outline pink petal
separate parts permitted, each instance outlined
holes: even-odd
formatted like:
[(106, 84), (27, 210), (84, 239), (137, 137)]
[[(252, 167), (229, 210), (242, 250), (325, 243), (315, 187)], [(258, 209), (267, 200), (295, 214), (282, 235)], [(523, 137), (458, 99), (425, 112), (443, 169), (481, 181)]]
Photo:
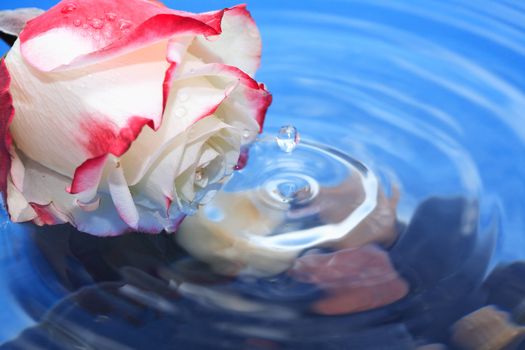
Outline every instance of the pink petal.
[(226, 102), (231, 101), (229, 113), (237, 117), (243, 115), (256, 121), (259, 125), (260, 132), (262, 131), (267, 111), (272, 102), (272, 96), (267, 90), (265, 85), (256, 81), (243, 71), (236, 67), (215, 63), (204, 65), (200, 67), (181, 74), (180, 79), (199, 76), (214, 76), (236, 80), (240, 83), (239, 88), (234, 93), (228, 94)]
[[(19, 45), (15, 44), (6, 58), (6, 64), (13, 79), (10, 89), (16, 111), (11, 129), (18, 148), (29, 157), (37, 160), (47, 167), (72, 178), (76, 168), (88, 160), (110, 154), (119, 156), (126, 152), (132, 143), (145, 126), (156, 127), (161, 124), (162, 114), (162, 83), (168, 64), (165, 60), (167, 42), (156, 44), (110, 61), (79, 70), (49, 74), (41, 73), (30, 68), (20, 56)], [(26, 91), (37, 91), (40, 93), (28, 96)]]
[(3, 193), (4, 203), (6, 203), (8, 177), (11, 169), (11, 157), (10, 152), (12, 144), (12, 137), (9, 128), (14, 116), (14, 109), (12, 103), (12, 98), (9, 90), (11, 78), (3, 59), (0, 62), (0, 136), (2, 141), (0, 143), (0, 191)]
[(57, 210), (55, 206), (51, 203), (43, 205), (35, 203), (30, 203), (30, 205), (38, 216), (34, 220), (35, 224), (40, 226), (47, 225), (52, 225), (61, 224), (65, 223), (69, 221), (65, 215)]
[(90, 159), (86, 161), (80, 166), (76, 169), (72, 184), (67, 190), (72, 194), (76, 194), (92, 189), (98, 185), (101, 179), (103, 170), (108, 156), (104, 155), (99, 157)]
[(43, 71), (50, 71), (81, 66), (114, 57), (178, 35), (202, 35), (209, 36), (221, 34), (220, 24), (225, 11), (212, 12), (199, 15), (177, 11), (150, 2), (134, 0), (90, 0), (76, 1), (64, 0), (42, 15), (29, 22), (20, 36), (23, 54), (30, 64)]

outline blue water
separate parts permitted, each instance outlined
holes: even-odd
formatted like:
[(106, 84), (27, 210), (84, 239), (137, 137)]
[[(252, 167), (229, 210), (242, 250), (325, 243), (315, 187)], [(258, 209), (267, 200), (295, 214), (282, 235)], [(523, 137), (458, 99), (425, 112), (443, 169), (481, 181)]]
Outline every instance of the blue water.
[[(427, 275), (440, 280), (451, 279), (439, 288), (447, 290), (459, 288), (453, 303), (439, 306), (440, 310), (461, 305), (470, 310), (465, 300), (474, 304), (484, 297), (470, 295), (474, 288), (458, 287), (461, 278), (477, 286), (497, 265), (525, 259), (525, 7), (521, 1), (411, 0), (248, 1), (248, 6), (261, 29), (264, 45), (262, 66), (257, 78), (268, 85), (275, 98), (267, 118), (266, 131), (273, 134), (284, 124), (294, 124), (300, 131), (303, 138), (335, 147), (370, 166), (385, 182), (396, 183), (400, 188), (399, 220), (412, 226), (411, 240), (405, 239), (392, 254), (394, 262), (417, 265), (433, 254), (446, 258), (428, 268)], [(44, 314), (52, 307), (68, 310), (83, 328), (90, 323), (71, 306), (74, 296), (65, 297), (72, 289), (88, 295), (95, 281), (106, 281), (102, 292), (112, 296), (117, 275), (104, 274), (102, 266), (69, 246), (73, 240), (107, 253), (114, 267), (134, 260), (124, 255), (118, 259), (105, 244), (94, 243), (86, 237), (71, 239), (75, 233), (38, 230), (28, 225), (12, 225), (3, 216), (0, 237), (0, 298), (2, 302), (0, 342), (12, 339), (42, 319), (53, 320), (53, 316)], [(323, 329), (335, 339), (344, 332), (347, 344), (366, 349), (366, 341), (378, 337), (404, 339), (411, 336), (424, 342), (445, 342), (441, 333), (427, 331), (453, 321), (461, 314), (426, 320), (422, 310), (432, 313), (434, 303), (424, 302), (425, 306), (400, 306), (404, 322), (385, 328), (384, 315), (361, 314), (355, 318), (318, 321), (302, 318), (295, 324), (286, 318), (270, 322), (294, 325), (293, 334), (307, 339), (309, 329), (318, 335)], [(162, 336), (154, 329), (168, 329), (182, 321), (187, 336), (169, 338), (183, 348), (199, 348), (188, 345), (203, 332), (237, 348), (271, 349), (269, 343), (238, 343), (230, 333), (240, 325), (266, 326), (269, 320), (236, 316), (223, 320), (217, 310), (211, 311), (185, 300), (177, 306), (183, 316), (170, 322), (147, 311), (133, 315), (139, 324), (146, 324), (143, 331), (147, 340)], [(277, 281), (287, 287), (279, 291), (260, 280), (257, 285), (237, 281), (220, 291), (227, 294), (244, 290), (255, 299), (254, 290), (261, 289), (267, 304), (281, 311), (288, 302), (297, 313), (316, 292), (280, 277)], [(468, 212), (471, 203), (475, 203), (479, 216), (477, 239), (459, 239), (451, 209)], [(193, 11), (204, 11), (236, 4), (231, 1), (188, 1), (164, 1), (168, 6)], [(1, 0), (0, 9), (28, 6), (50, 7), (55, 1)], [(105, 341), (130, 329), (113, 324), (104, 329)], [(204, 327), (198, 318), (222, 322), (223, 332)], [(346, 321), (365, 331), (359, 339), (347, 335)], [(243, 338), (271, 339), (279, 345), (275, 335), (261, 332)], [(417, 217), (432, 221), (437, 230), (418, 226)], [(122, 344), (146, 344), (135, 335), (126, 332), (129, 339)], [(34, 330), (28, 338), (37, 343), (42, 334)], [(310, 348), (282, 341), (283, 348)], [(431, 282), (420, 281), (421, 290), (430, 289)], [(147, 272), (150, 265), (145, 263), (134, 269)], [(432, 294), (421, 292), (420, 300), (430, 300)], [(160, 241), (151, 243), (153, 251), (164, 244)], [(122, 241), (134, 247), (132, 238)], [(175, 256), (184, 256), (173, 247)]]

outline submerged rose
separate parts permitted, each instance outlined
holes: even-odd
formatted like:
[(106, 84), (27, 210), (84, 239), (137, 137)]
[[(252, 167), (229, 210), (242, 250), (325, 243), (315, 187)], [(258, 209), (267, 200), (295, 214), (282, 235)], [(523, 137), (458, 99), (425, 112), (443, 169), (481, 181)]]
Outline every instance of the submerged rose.
[(0, 67), (0, 129), (5, 139), (0, 148), (0, 183), (12, 221), (18, 222), (33, 221), (39, 225), (69, 222), (82, 231), (98, 235), (116, 235), (128, 231), (159, 232), (163, 230), (174, 231), (185, 216), (186, 210), (213, 193), (233, 170), (238, 161), (242, 145), (249, 142), (260, 131), (271, 97), (263, 85), (256, 82), (253, 76), (260, 63), (261, 43), (257, 27), (244, 6), (201, 14), (193, 14), (169, 9), (157, 2), (141, 0), (85, 0), (81, 1), (64, 1), (27, 24)]

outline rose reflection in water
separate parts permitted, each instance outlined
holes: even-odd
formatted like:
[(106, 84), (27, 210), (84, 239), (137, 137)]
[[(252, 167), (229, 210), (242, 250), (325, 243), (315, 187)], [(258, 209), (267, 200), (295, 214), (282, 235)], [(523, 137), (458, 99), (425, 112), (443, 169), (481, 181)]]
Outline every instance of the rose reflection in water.
[[(34, 233), (33, 242), (44, 255), (44, 259), (35, 261), (33, 265), (49, 282), (53, 278), (49, 268), (55, 273), (55, 284), (62, 289), (63, 299), (53, 306), (23, 281), (11, 280), (11, 288), (23, 306), (34, 305), (26, 311), (39, 323), (3, 347), (7, 349), (25, 349), (34, 346), (49, 348), (144, 349), (148, 348), (219, 349), (414, 349), (421, 345), (439, 342), (448, 343), (450, 326), (462, 316), (483, 306), (485, 295), (479, 288), (488, 252), (474, 226), (465, 225), (464, 216), (472, 208), (468, 201), (461, 199), (433, 199), (423, 202), (396, 243), (388, 250), (373, 245), (339, 250), (312, 250), (299, 257), (288, 272), (265, 278), (225, 276), (213, 272), (209, 266), (192, 258), (167, 235), (152, 236), (137, 234), (108, 239), (101, 239), (80, 233), (67, 226), (61, 226), (59, 231), (42, 229)], [(467, 226), (473, 231), (459, 235)]]

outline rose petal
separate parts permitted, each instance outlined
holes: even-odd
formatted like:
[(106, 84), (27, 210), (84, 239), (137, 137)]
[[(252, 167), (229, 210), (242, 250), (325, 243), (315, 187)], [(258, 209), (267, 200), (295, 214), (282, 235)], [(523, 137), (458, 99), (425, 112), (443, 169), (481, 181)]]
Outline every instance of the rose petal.
[[(128, 182), (133, 185), (137, 183), (166, 147), (169, 141), (199, 120), (214, 114), (231, 126), (236, 127), (242, 131), (261, 131), (264, 117), (272, 99), (264, 86), (259, 84), (245, 73), (236, 68), (219, 64), (204, 64), (200, 59), (188, 54), (174, 77), (174, 81), (171, 94), (165, 110), (163, 124), (156, 133), (146, 128), (123, 158), (123, 164)], [(214, 79), (214, 85), (209, 81), (210, 77)]]
[(8, 177), (11, 167), (11, 158), (10, 151), (12, 143), (11, 133), (10, 133), (9, 128), (15, 112), (13, 107), (11, 95), (9, 91), (11, 81), (9, 72), (3, 59), (0, 62), (0, 136), (2, 140), (0, 143), (0, 190), (4, 197), (4, 203), (7, 203), (7, 195)]
[[(17, 141), (17, 147), (32, 159), (36, 159), (44, 165), (62, 174), (72, 177), (76, 168), (89, 159), (95, 158), (111, 153), (118, 157), (127, 150), (145, 124), (152, 126), (160, 124), (162, 113), (162, 90), (161, 83), (168, 65), (164, 60), (167, 43), (160, 43), (126, 56), (81, 70), (50, 74), (42, 74), (26, 65), (20, 56), (19, 45), (15, 45), (6, 58), (6, 63), (13, 79), (10, 90), (13, 97), (16, 112), (11, 128), (14, 137)], [(39, 91), (38, 94), (27, 95), (27, 91)]]
[[(232, 89), (225, 100), (224, 109), (227, 122), (235, 126), (235, 123), (246, 124), (248, 119), (255, 120), (259, 125), (259, 130), (262, 131), (265, 115), (272, 101), (272, 96), (266, 89), (265, 84), (260, 84), (248, 75), (236, 67), (216, 63), (201, 65), (195, 63), (195, 60), (188, 60), (185, 67), (180, 73), (179, 80), (201, 76), (208, 77), (221, 78), (225, 87), (231, 88), (232, 82), (237, 81), (239, 84), (237, 88)], [(245, 117), (239, 120), (239, 116)]]
[(15, 222), (24, 222), (33, 220), (37, 215), (33, 208), (29, 204), (25, 198), (22, 194), (11, 181), (8, 182), (7, 197), (7, 205), (11, 219)]
[(78, 209), (73, 212), (74, 220), (72, 223), (80, 232), (88, 232), (93, 235), (105, 237), (117, 236), (127, 232), (132, 231), (128, 225), (122, 220), (113, 203), (112, 199), (109, 195), (101, 194), (100, 197), (100, 206), (94, 211), (87, 212), (82, 209)]
[(254, 21), (245, 5), (240, 5), (235, 7), (225, 10), (221, 26), (223, 31), (220, 36), (211, 38), (197, 37), (191, 47), (190, 52), (196, 56), (201, 57), (205, 63), (220, 63), (237, 67), (252, 77), (253, 77), (260, 64), (262, 45), (260, 33)]
[(109, 174), (108, 180), (109, 190), (114, 204), (120, 216), (125, 223), (135, 230), (138, 228), (139, 218), (139, 214), (127, 183), (125, 179), (122, 168), (119, 163), (116, 168)]
[(155, 162), (171, 144), (176, 136), (181, 134), (193, 124), (204, 116), (208, 114), (210, 110), (220, 104), (224, 99), (224, 90), (215, 87), (205, 79), (199, 77), (194, 79), (174, 84), (161, 127), (156, 131), (145, 129), (122, 158), (122, 162), (127, 180), (132, 185), (136, 184), (143, 177), (145, 173)]
[[(216, 118), (210, 117), (198, 122), (192, 127), (191, 132), (183, 133), (170, 142), (170, 148), (167, 148), (159, 157), (153, 168), (134, 186), (137, 192), (141, 194), (137, 201), (140, 204), (165, 213), (169, 210), (167, 206), (173, 201), (179, 202), (179, 199), (174, 191), (174, 185), (177, 177), (187, 170), (192, 166), (194, 167), (200, 151), (209, 138), (221, 130), (229, 127)], [(165, 202), (165, 198), (170, 198), (170, 203)], [(158, 206), (163, 204), (163, 208)]]
[(150, 2), (123, 0), (88, 0), (73, 2), (67, 0), (61, 2), (42, 15), (29, 22), (20, 36), (23, 55), (31, 65), (43, 71), (50, 71), (82, 66), (121, 55), (179, 35), (220, 35), (220, 24), (224, 11), (213, 12), (199, 15), (177, 11)]
[(96, 189), (101, 179), (104, 168), (108, 157), (107, 154), (99, 157), (90, 159), (86, 161), (80, 166), (76, 169), (72, 184), (68, 188), (68, 192), (75, 194), (90, 190)]

